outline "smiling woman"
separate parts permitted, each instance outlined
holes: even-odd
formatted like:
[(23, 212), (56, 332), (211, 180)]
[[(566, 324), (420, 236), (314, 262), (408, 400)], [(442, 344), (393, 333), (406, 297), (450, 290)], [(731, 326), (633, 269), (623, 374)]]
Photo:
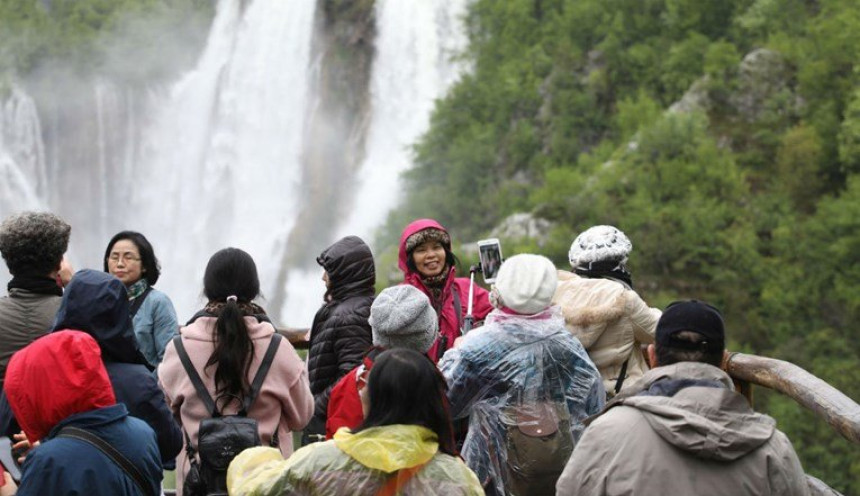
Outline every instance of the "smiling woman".
[[(450, 235), (441, 224), (431, 219), (419, 219), (409, 224), (403, 231), (400, 241), (399, 267), (404, 273), (405, 283), (415, 286), (428, 296), (439, 317), (439, 337), (427, 355), (436, 362), (461, 334), (462, 324), (468, 308), (469, 279), (456, 277), (456, 258), (452, 252)], [(479, 324), (491, 310), (487, 291), (475, 285), (473, 297), (473, 317)]]
[(160, 276), (160, 267), (151, 244), (142, 234), (132, 231), (122, 231), (114, 236), (107, 245), (104, 260), (104, 271), (116, 276), (126, 287), (130, 302), (130, 315), (133, 320), (135, 335), (141, 351), (151, 366), (155, 367), (161, 362), (166, 344), (174, 337), (178, 330), (178, 323), (175, 310), (171, 301), (165, 294), (152, 288)]

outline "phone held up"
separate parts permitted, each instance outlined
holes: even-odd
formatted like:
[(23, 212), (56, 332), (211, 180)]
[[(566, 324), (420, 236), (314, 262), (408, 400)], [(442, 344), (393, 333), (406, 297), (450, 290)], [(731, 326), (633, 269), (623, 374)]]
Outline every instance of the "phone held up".
[[(8, 471), (16, 483), (20, 483), (21, 474), (20, 469), (16, 461), (12, 451), (12, 443), (9, 437), (0, 437), (0, 466), (2, 466), (2, 470)], [(0, 477), (2, 477), (2, 472), (0, 472)], [(1, 486), (3, 481), (0, 481)]]
[(499, 269), (503, 261), (501, 247), (499, 239), (495, 238), (490, 238), (478, 241), (479, 255), (482, 275), (485, 282), (489, 284), (494, 282)]

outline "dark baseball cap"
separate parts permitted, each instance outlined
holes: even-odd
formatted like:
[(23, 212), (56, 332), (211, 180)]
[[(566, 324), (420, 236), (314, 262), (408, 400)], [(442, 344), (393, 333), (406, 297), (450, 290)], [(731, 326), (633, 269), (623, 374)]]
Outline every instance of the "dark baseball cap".
[[(715, 352), (722, 351), (725, 347), (725, 334), (724, 323), (719, 310), (707, 303), (695, 300), (686, 300), (673, 302), (667, 306), (657, 324), (656, 331), (656, 343), (658, 347), (665, 347)], [(678, 339), (674, 336), (681, 331), (689, 331), (697, 333), (703, 336), (705, 340), (698, 343)]]

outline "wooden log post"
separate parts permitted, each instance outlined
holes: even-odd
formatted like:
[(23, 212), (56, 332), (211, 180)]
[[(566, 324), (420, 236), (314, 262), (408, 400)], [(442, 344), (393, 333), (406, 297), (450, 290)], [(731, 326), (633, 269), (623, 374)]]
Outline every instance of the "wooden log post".
[(798, 366), (781, 360), (740, 353), (730, 353), (725, 363), (725, 368), (728, 374), (735, 379), (766, 387), (788, 396), (827, 422), (841, 435), (853, 443), (860, 444), (860, 405), (832, 386)]

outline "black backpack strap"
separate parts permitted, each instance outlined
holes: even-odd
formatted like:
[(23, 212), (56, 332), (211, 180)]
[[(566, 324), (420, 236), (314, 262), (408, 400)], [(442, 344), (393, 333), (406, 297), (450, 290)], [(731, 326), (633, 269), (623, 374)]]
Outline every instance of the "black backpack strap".
[(614, 390), (616, 395), (620, 392), (626, 376), (628, 365), (630, 358), (628, 358), (623, 364), (620, 372), (616, 382)]
[(243, 404), (244, 416), (249, 411), (260, 391), (264, 380), (273, 362), (275, 355), (279, 348), (282, 336), (276, 332), (272, 336), (266, 352), (258, 370), (252, 382), (250, 390)]
[(70, 426), (62, 428), (56, 437), (76, 439), (87, 443), (95, 447), (104, 453), (130, 477), (144, 496), (150, 493), (146, 480), (136, 466), (117, 450), (108, 443), (98, 436), (86, 430)]
[(185, 349), (180, 335), (173, 338), (173, 342), (182, 364), (194, 387), (198, 395), (203, 402), (211, 417), (221, 416), (216, 405), (201, 379)]
[(457, 328), (459, 332), (462, 332), (463, 327), (462, 304), (458, 287), (455, 280), (451, 287), (452, 291), (453, 301), (455, 311), (457, 318)]
[(130, 307), (130, 314), (131, 318), (135, 318), (134, 317), (142, 305), (143, 302), (148, 295), (153, 289), (151, 286), (148, 286), (143, 293), (133, 300)]

